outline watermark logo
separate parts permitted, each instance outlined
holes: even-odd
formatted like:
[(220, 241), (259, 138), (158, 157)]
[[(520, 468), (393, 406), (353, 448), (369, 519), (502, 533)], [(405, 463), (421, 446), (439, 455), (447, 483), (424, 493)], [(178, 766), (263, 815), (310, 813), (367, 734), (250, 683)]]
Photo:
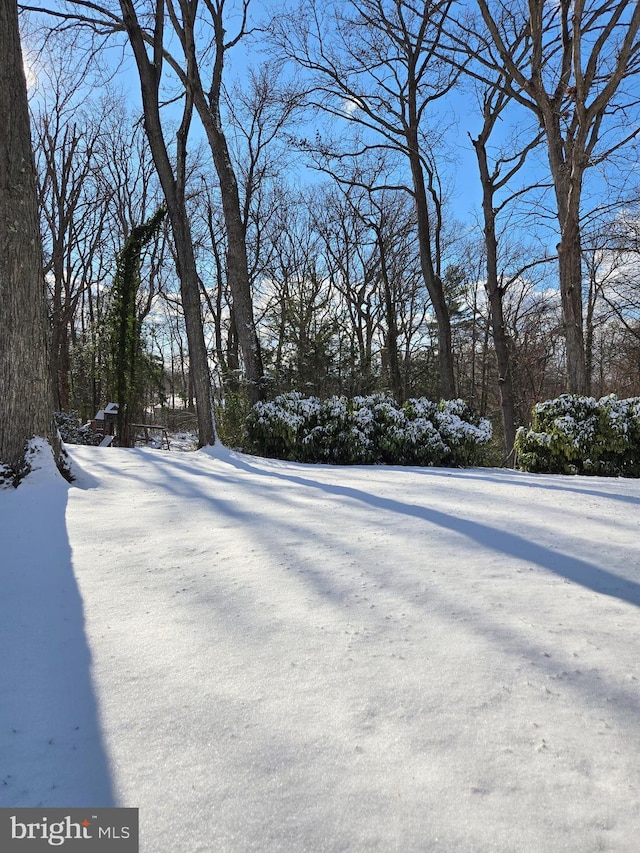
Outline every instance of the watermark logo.
[(41, 853), (57, 849), (70, 853), (138, 853), (138, 809), (126, 808), (106, 808), (98, 809), (22, 808), (16, 809), (0, 808), (0, 851), (8, 853)]

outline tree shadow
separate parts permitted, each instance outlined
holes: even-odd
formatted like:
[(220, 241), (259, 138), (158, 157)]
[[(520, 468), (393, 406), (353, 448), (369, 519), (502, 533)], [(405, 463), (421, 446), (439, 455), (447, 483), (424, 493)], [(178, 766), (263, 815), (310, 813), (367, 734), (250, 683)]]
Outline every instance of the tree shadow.
[(550, 548), (517, 534), (469, 519), (461, 518), (430, 507), (421, 506), (379, 496), (354, 487), (322, 483), (317, 480), (282, 472), (272, 468), (265, 472), (235, 454), (229, 454), (224, 460), (237, 468), (320, 490), (339, 497), (351, 499), (375, 508), (416, 518), (457, 533), (491, 550), (499, 551), (516, 559), (534, 563), (544, 569), (598, 593), (613, 597), (640, 607), (640, 583), (622, 577), (586, 560)]
[[(363, 819), (350, 823), (349, 814), (361, 815), (361, 803), (387, 821), (398, 821), (405, 848), (419, 851), (427, 822), (418, 820), (411, 835), (404, 830), (424, 794), (406, 799), (401, 813), (390, 783), (372, 785), (369, 780), (388, 773), (385, 744), (423, 774), (440, 757), (447, 786), (468, 809), (468, 772), (481, 774), (483, 756), (491, 765), (493, 744), (501, 737), (516, 750), (514, 772), (528, 772), (520, 736), (504, 721), (521, 716), (530, 695), (556, 704), (544, 713), (550, 728), (576, 724), (571, 743), (580, 741), (580, 722), (619, 715), (610, 744), (632, 731), (637, 703), (616, 674), (585, 654), (578, 673), (568, 644), (485, 605), (475, 605), (472, 594), (459, 601), (456, 588), (420, 573), (395, 570), (393, 524), (405, 516), (418, 520), (401, 528), (403, 548), (429, 541), (435, 523), (509, 554), (519, 549), (529, 563), (561, 557), (549, 547), (533, 555), (527, 546), (537, 535), (493, 542), (501, 526), (477, 525), (466, 530), (454, 513), (435, 513), (423, 505), (429, 497), (381, 500), (374, 486), (353, 487), (319, 483), (316, 478), (332, 477), (325, 466), (292, 466), (214, 452), (185, 457), (141, 450), (140, 465), (123, 466), (117, 454), (128, 454), (134, 463), (134, 451), (118, 451), (91, 464), (92, 471), (109, 473), (109, 488), (125, 488), (130, 477), (149, 488), (153, 522), (186, 520), (203, 527), (193, 568), (189, 562), (189, 531), (185, 528), (176, 540), (175, 554), (155, 554), (164, 571), (153, 579), (154, 590), (171, 597), (171, 636), (185, 633), (192, 655), (188, 669), (199, 694), (175, 690), (178, 731), (153, 729), (154, 708), (166, 715), (163, 687), (145, 709), (143, 727), (182, 757), (191, 742), (203, 779), (184, 787), (183, 812), (169, 824), (159, 805), (148, 842), (161, 848), (160, 832), (171, 839), (175, 850), (246, 847), (312, 849), (325, 837), (337, 849), (367, 846)], [(476, 717), (497, 723), (495, 737), (467, 765), (457, 744)], [(450, 624), (452, 642), (462, 653), (431, 658), (426, 638), (432, 624), (437, 630)], [(479, 669), (487, 684), (476, 693), (459, 685), (461, 660)], [(383, 560), (371, 560), (376, 545), (359, 545), (379, 525), (390, 536), (381, 537)], [(176, 689), (183, 678), (172, 654), (156, 650)], [(454, 696), (463, 697), (457, 716), (448, 712), (447, 668)], [(416, 642), (416, 653), (399, 662), (400, 643)], [(444, 670), (443, 687), (429, 688), (430, 671)], [(513, 790), (513, 811), (528, 808), (524, 793)], [(233, 524), (236, 528), (225, 551), (216, 538)], [(331, 514), (341, 508), (348, 522), (332, 526)], [(185, 816), (199, 811), (205, 816), (196, 829)], [(206, 580), (198, 561), (204, 549), (209, 555)], [(375, 849), (391, 836), (376, 828)], [(532, 821), (544, 812), (545, 789)], [(208, 465), (206, 454), (230, 464)], [(257, 561), (264, 559), (267, 571), (265, 584)], [(177, 594), (173, 570), (186, 588)], [(335, 814), (346, 815), (346, 822), (336, 829)], [(145, 502), (136, 494), (138, 511)], [(250, 555), (244, 567), (242, 549)]]
[(2, 583), (0, 608), (0, 805), (10, 807), (110, 807), (115, 805), (108, 759), (102, 741), (98, 708), (92, 683), (91, 658), (84, 626), (83, 606), (75, 578), (65, 516), (69, 485), (49, 472), (34, 471), (16, 490), (0, 492), (0, 556)]
[[(634, 504), (640, 504), (640, 498), (636, 496), (607, 490), (601, 490), (594, 487), (604, 478), (585, 475), (553, 475), (524, 472), (511, 469), (447, 469), (445, 473), (443, 469), (427, 468), (415, 468), (413, 472), (423, 474), (445, 474), (447, 477), (469, 479), (487, 482), (495, 482), (498, 477), (503, 481), (506, 477), (509, 483), (520, 486), (525, 489), (556, 491), (564, 493), (571, 492), (588, 496)], [(633, 478), (609, 477), (608, 483), (617, 484), (634, 483)], [(564, 478), (561, 484), (555, 482), (560, 476)]]

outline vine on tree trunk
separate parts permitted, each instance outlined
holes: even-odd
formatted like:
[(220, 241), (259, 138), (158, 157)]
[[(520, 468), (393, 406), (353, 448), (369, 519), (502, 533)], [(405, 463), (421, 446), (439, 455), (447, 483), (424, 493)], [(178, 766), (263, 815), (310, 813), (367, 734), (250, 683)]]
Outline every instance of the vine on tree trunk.
[(147, 222), (133, 228), (118, 256), (115, 276), (113, 285), (110, 318), (112, 373), (112, 384), (118, 405), (118, 421), (117, 426), (118, 440), (121, 446), (129, 446), (129, 427), (132, 411), (135, 407), (136, 386), (142, 351), (141, 323), (137, 312), (137, 297), (140, 284), (141, 255), (145, 247), (156, 237), (167, 212), (165, 207), (161, 205)]

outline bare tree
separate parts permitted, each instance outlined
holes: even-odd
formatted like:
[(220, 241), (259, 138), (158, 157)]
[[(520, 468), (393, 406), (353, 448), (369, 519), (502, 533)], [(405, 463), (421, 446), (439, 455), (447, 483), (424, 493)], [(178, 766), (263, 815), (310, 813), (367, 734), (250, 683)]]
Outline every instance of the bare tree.
[[(161, 193), (144, 131), (110, 91), (96, 103), (86, 97), (82, 107), (60, 117), (55, 108), (39, 110), (36, 129), (54, 127), (55, 133), (38, 134), (37, 155), (40, 165), (41, 206), (45, 244), (45, 269), (47, 273), (53, 341), (59, 341), (58, 380), (60, 407), (67, 408), (63, 391), (67, 385), (69, 405), (86, 419), (94, 414), (112, 392), (109, 386), (109, 349), (105, 339), (105, 323), (110, 304), (118, 254), (132, 229), (160, 204)], [(159, 286), (159, 270), (165, 266), (167, 275), (173, 276), (172, 265), (162, 263), (162, 254), (149, 253), (145, 258), (141, 276), (138, 318), (140, 324), (149, 313)], [(167, 242), (164, 228), (158, 248), (164, 248)]]
[[(394, 398), (401, 403), (405, 399), (407, 383), (403, 376), (400, 351), (400, 326), (404, 308), (406, 285), (412, 266), (405, 250), (415, 231), (415, 209), (411, 209), (406, 195), (397, 191), (376, 192), (359, 184), (357, 171), (351, 181), (345, 178), (337, 181), (338, 191), (330, 195), (329, 218), (333, 220), (333, 228), (318, 224), (318, 231), (324, 235), (330, 273), (334, 276), (336, 288), (346, 300), (361, 354), (361, 361), (372, 375), (372, 344), (378, 337), (380, 349), (380, 369)], [(360, 276), (352, 276), (354, 258), (359, 258)], [(335, 211), (331, 217), (331, 205)], [(340, 239), (330, 239), (339, 235)]]
[(476, 155), (482, 191), (482, 204), (486, 270), (485, 288), (489, 302), (492, 332), (498, 372), (498, 384), (505, 442), (506, 458), (510, 458), (514, 447), (516, 428), (516, 407), (511, 358), (511, 344), (505, 318), (503, 299), (509, 280), (500, 272), (499, 263), (498, 228), (497, 223), (499, 214), (522, 193), (522, 188), (510, 193), (498, 203), (497, 195), (506, 189), (522, 168), (528, 155), (541, 141), (541, 134), (530, 134), (529, 142), (521, 143), (512, 139), (509, 144), (509, 153), (504, 153), (492, 162), (488, 144), (497, 124), (511, 101), (510, 95), (506, 92), (499, 77), (493, 84), (487, 84), (481, 93), (483, 122), (481, 130), (472, 141)]
[(640, 205), (631, 203), (613, 217), (609, 217), (590, 230), (585, 240), (584, 250), (585, 258), (593, 285), (608, 308), (631, 333), (640, 337), (640, 325), (637, 320), (640, 310)]
[(318, 196), (312, 215), (315, 232), (319, 235), (327, 268), (328, 279), (340, 303), (340, 319), (341, 336), (349, 341), (347, 363), (353, 391), (368, 393), (374, 390), (376, 382), (375, 350), (382, 310), (377, 279), (377, 249), (375, 236), (363, 215), (369, 204), (368, 193), (355, 183), (346, 180), (335, 187), (329, 187)]
[(565, 354), (565, 341), (562, 327), (560, 298), (556, 290), (545, 286), (545, 267), (536, 264), (527, 269), (527, 247), (517, 247), (513, 258), (509, 259), (510, 267), (517, 271), (508, 279), (508, 287), (504, 295), (504, 313), (511, 346), (510, 359), (516, 402), (516, 418), (519, 423), (528, 423), (533, 405), (542, 400), (558, 396), (566, 389)]
[(166, 17), (164, 0), (149, 0), (139, 12), (135, 0), (92, 2), (85, 0), (68, 0), (65, 8), (44, 6), (35, 9), (61, 20), (61, 28), (75, 25), (83, 27), (100, 41), (122, 32), (126, 33), (137, 67), (142, 99), (145, 130), (164, 197), (175, 246), (177, 271), (180, 281), (189, 351), (190, 368), (193, 378), (197, 408), (200, 445), (214, 444), (216, 439), (212, 392), (207, 353), (203, 332), (199, 284), (190, 225), (187, 213), (185, 180), (186, 176), (187, 145), (193, 112), (193, 100), (189, 91), (184, 94), (182, 119), (175, 137), (175, 159), (170, 156), (168, 137), (163, 124), (160, 90), (163, 77), (166, 54), (164, 41)]
[(104, 132), (103, 126), (114, 106), (105, 99), (102, 105), (87, 97), (89, 86), (85, 77), (86, 67), (73, 65), (74, 42), (57, 39), (36, 67), (38, 91), (33, 101), (33, 129), (44, 254), (44, 269), (48, 287), (48, 303), (51, 327), (51, 358), (54, 381), (54, 396), (57, 409), (68, 410), (70, 405), (70, 353), (77, 311), (90, 284), (94, 257), (104, 244), (109, 204), (112, 192), (109, 182), (98, 180), (99, 150)]
[[(284, 187), (279, 187), (277, 208), (268, 225), (263, 239), (271, 245), (263, 271), (264, 278), (260, 288), (260, 300), (262, 304), (261, 328), (265, 344), (265, 359), (273, 376), (274, 386), (278, 390), (303, 389), (310, 393), (325, 394), (339, 390), (335, 385), (334, 343), (338, 332), (338, 298), (323, 255), (323, 241), (315, 226), (315, 217), (309, 208), (308, 201)], [(320, 194), (314, 193), (315, 207), (323, 205)]]
[[(635, 361), (640, 343), (640, 222), (637, 202), (631, 201), (621, 206), (615, 214), (609, 213), (589, 223), (583, 239), (583, 260), (587, 278), (586, 355), (593, 385), (601, 394), (613, 392), (624, 395), (636, 392), (639, 372)], [(623, 370), (615, 367), (622, 364), (628, 365)]]
[(53, 395), (48, 363), (45, 292), (42, 268), (42, 251), (39, 231), (35, 169), (30, 133), (26, 83), (19, 36), (17, 3), (13, 0), (0, 3), (0, 323), (2, 330), (0, 342), (0, 480), (16, 484), (28, 470), (27, 444), (35, 435), (51, 442), (58, 465), (62, 466), (61, 450), (53, 420)]
[[(437, 321), (441, 392), (446, 397), (455, 397), (455, 389), (449, 312), (442, 282), (437, 241), (439, 237), (437, 218), (440, 212), (437, 173), (427, 140), (429, 111), (434, 103), (451, 91), (458, 73), (439, 59), (443, 29), (451, 4), (450, 0), (417, 4), (400, 0), (366, 0), (328, 3), (317, 0), (304, 0), (289, 17), (281, 16), (274, 24), (275, 38), (284, 54), (310, 74), (310, 101), (333, 117), (357, 125), (362, 133), (362, 144), (351, 151), (352, 156), (368, 150), (382, 155), (389, 150), (402, 153), (412, 178), (407, 188), (415, 203), (422, 273)], [(318, 139), (315, 148), (340, 157), (341, 153)]]
[[(270, 60), (255, 69), (250, 68), (244, 80), (223, 91), (222, 95), (226, 135), (229, 139), (229, 151), (237, 177), (238, 193), (244, 230), (244, 247), (254, 319), (258, 326), (263, 306), (260, 299), (261, 279), (265, 276), (276, 243), (270, 238), (279, 227), (273, 223), (284, 219), (279, 181), (281, 173), (291, 165), (291, 151), (284, 137), (285, 128), (290, 124), (300, 101), (295, 86), (281, 78), (279, 66)], [(202, 271), (203, 291), (214, 325), (215, 350), (224, 385), (229, 389), (236, 388), (241, 377), (240, 362), (240, 343), (236, 326), (235, 302), (231, 288), (233, 281), (229, 264), (228, 238), (222, 194), (218, 185), (213, 185), (203, 168), (201, 179), (202, 188), (195, 198), (193, 221), (203, 223), (200, 227), (201, 239), (198, 243), (200, 267)], [(250, 384), (250, 390), (259, 390), (263, 380)], [(281, 227), (287, 228), (286, 222), (281, 222)]]
[[(565, 335), (569, 391), (583, 393), (588, 385), (585, 357), (582, 290), (581, 231), (581, 201), (586, 170), (608, 159), (638, 133), (637, 109), (640, 99), (632, 84), (640, 71), (640, 4), (632, 0), (559, 0), (553, 3), (531, 0), (526, 4), (512, 0), (476, 0), (485, 27), (481, 34), (465, 24), (460, 39), (467, 49), (471, 38), (475, 39), (475, 55), (481, 65), (493, 74), (504, 74), (504, 90), (518, 102), (533, 112), (544, 131), (549, 165), (555, 192), (560, 240), (558, 247), (558, 266)], [(527, 33), (526, 51), (514, 50), (514, 44), (520, 45), (523, 30)]]
[[(203, 333), (199, 283), (190, 226), (186, 208), (185, 185), (187, 142), (192, 116), (192, 100), (190, 94), (186, 95), (182, 120), (177, 133), (177, 164), (175, 171), (168, 152), (161, 118), (159, 94), (164, 54), (164, 3), (159, 0), (155, 4), (151, 34), (142, 29), (133, 0), (120, 0), (123, 21), (136, 61), (141, 87), (146, 132), (166, 202), (168, 215), (172, 227), (189, 350), (190, 367), (193, 378), (197, 408), (200, 445), (215, 444), (215, 425), (208, 359)], [(150, 54), (146, 46), (150, 42)]]
[(232, 35), (227, 34), (229, 24), (225, 12), (226, 0), (206, 0), (200, 8), (199, 0), (167, 0), (167, 8), (174, 32), (182, 48), (184, 59), (183, 64), (165, 50), (173, 69), (183, 83), (205, 129), (218, 179), (226, 228), (227, 250), (227, 277), (232, 296), (236, 330), (243, 358), (250, 399), (255, 402), (263, 396), (263, 368), (260, 347), (255, 325), (246, 244), (246, 218), (243, 214), (236, 172), (230, 152), (222, 116), (224, 66), (229, 51), (243, 39), (247, 32), (247, 19), (250, 0), (242, 0), (239, 25)]

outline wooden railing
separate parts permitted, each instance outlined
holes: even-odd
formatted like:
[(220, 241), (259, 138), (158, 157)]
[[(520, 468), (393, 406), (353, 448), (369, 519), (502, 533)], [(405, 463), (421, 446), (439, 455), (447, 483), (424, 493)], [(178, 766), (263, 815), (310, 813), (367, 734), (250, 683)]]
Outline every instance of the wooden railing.
[(151, 440), (150, 431), (161, 431), (163, 438), (166, 443), (167, 450), (171, 450), (170, 445), (167, 428), (165, 426), (146, 424), (130, 424), (130, 429), (137, 431), (140, 430), (144, 432), (144, 440), (147, 445)]

